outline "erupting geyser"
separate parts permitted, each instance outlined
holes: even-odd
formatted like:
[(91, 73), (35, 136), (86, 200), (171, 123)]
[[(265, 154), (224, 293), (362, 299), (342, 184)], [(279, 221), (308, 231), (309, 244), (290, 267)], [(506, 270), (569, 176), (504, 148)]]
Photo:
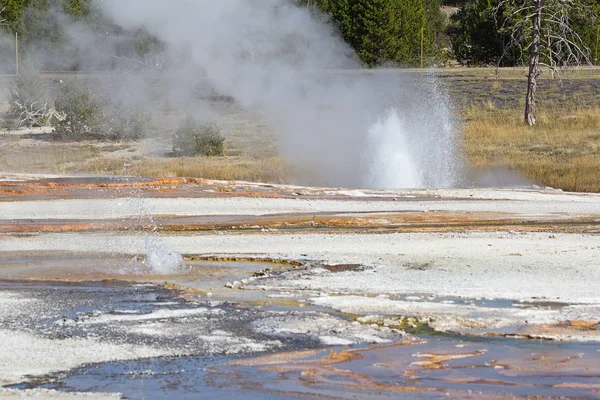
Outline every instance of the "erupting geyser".
[(462, 160), (458, 144), (457, 131), (449, 105), (449, 101), (443, 91), (439, 89), (433, 76), (428, 76), (420, 80), (419, 94), (412, 93), (414, 102), (405, 101), (384, 111), (369, 129), (364, 156), (365, 173), (363, 183), (366, 187), (382, 189), (411, 188), (423, 188), (432, 187), (439, 188), (452, 187), (460, 184), (462, 172)]
[[(102, 0), (97, 3), (120, 24), (129, 29), (144, 28), (164, 42), (172, 62), (169, 73), (175, 74), (187, 89), (199, 79), (212, 90), (235, 99), (243, 108), (260, 113), (279, 136), (279, 148), (281, 156), (295, 168), (298, 183), (358, 187), (393, 188), (454, 186), (459, 179), (460, 166), (453, 125), (446, 99), (435, 83), (435, 78), (409, 72), (391, 71), (362, 71), (351, 49), (341, 40), (333, 27), (314, 17), (308, 9), (296, 6), (291, 0), (248, 1), (244, 0), (195, 1), (179, 2), (177, 7), (163, 0)], [(172, 93), (180, 93), (182, 88), (172, 87)]]

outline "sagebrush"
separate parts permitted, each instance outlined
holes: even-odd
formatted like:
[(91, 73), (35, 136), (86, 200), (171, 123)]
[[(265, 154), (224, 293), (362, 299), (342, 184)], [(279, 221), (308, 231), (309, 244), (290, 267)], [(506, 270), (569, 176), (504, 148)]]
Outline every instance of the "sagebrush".
[(44, 86), (39, 76), (31, 73), (25, 73), (14, 78), (14, 81), (9, 91), (9, 109), (7, 115), (10, 124), (10, 128), (14, 130), (21, 128), (28, 128), (39, 127), (47, 125), (50, 121), (52, 113), (51, 104), (51, 99), (47, 89)]
[(55, 104), (56, 112), (52, 119), (52, 125), (55, 129), (55, 134), (61, 137), (74, 140), (94, 139), (101, 140), (136, 140), (142, 138), (148, 125), (149, 117), (142, 113), (139, 108), (128, 107), (119, 102), (114, 104), (102, 94), (90, 91), (86, 86), (74, 80), (62, 84), (56, 95)]
[(52, 125), (55, 130), (55, 134), (65, 138), (74, 139), (79, 139), (102, 138), (105, 134), (107, 126), (101, 102), (98, 96), (90, 92), (85, 86), (74, 80), (62, 83), (56, 95), (55, 102), (56, 113), (52, 120)]
[(188, 118), (177, 128), (173, 141), (173, 153), (177, 156), (193, 156), (197, 155), (208, 156), (219, 156), (223, 155), (225, 138), (221, 134), (219, 127), (215, 123), (203, 124), (199, 124), (192, 118)]
[(112, 140), (137, 140), (143, 137), (149, 125), (150, 117), (142, 111), (140, 107), (129, 107), (120, 102), (111, 106), (108, 116), (106, 138)]

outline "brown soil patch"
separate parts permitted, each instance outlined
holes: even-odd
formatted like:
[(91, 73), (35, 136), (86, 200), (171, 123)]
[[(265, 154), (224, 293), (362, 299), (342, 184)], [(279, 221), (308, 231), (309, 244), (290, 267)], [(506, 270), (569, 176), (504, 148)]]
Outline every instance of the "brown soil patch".
[(338, 265), (328, 265), (324, 267), (327, 270), (331, 272), (340, 272), (353, 271), (357, 271), (361, 269), (363, 267), (359, 264), (340, 264)]

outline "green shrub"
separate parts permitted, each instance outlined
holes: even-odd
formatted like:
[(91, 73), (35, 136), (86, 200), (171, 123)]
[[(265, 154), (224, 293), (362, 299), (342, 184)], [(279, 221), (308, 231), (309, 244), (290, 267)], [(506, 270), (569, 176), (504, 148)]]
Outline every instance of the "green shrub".
[(55, 134), (65, 138), (82, 140), (92, 138), (97, 139), (105, 137), (107, 132), (107, 122), (103, 111), (102, 102), (98, 96), (90, 93), (88, 89), (74, 80), (73, 81), (62, 83), (55, 99), (55, 104), (56, 114), (52, 119), (52, 125), (55, 129)]
[(196, 148), (198, 154), (206, 156), (222, 156), (224, 151), (224, 142), (225, 138), (221, 136), (219, 128), (214, 124), (208, 124), (200, 128), (201, 133), (197, 138), (197, 144)]
[(114, 140), (137, 140), (142, 138), (146, 131), (150, 117), (141, 111), (139, 107), (133, 108), (125, 106), (119, 102), (111, 107), (107, 125), (108, 129), (107, 135), (107, 139)]
[(51, 112), (50, 101), (50, 97), (47, 91), (44, 87), (38, 75), (29, 73), (25, 73), (15, 78), (9, 93), (9, 110), (7, 114), (11, 129), (18, 129), (24, 127), (28, 128), (45, 126), (50, 122)]
[(225, 138), (221, 135), (220, 130), (214, 123), (202, 125), (197, 123), (192, 118), (188, 118), (178, 127), (173, 140), (173, 151), (176, 156), (192, 156), (196, 155), (211, 156), (219, 156), (223, 155)]
[(56, 113), (52, 120), (52, 125), (55, 129), (55, 133), (61, 137), (74, 140), (94, 139), (103, 140), (136, 140), (143, 137), (150, 118), (138, 109), (125, 106), (120, 102), (111, 103), (101, 95), (93, 94), (84, 86), (75, 81), (62, 84), (56, 96), (55, 103)]

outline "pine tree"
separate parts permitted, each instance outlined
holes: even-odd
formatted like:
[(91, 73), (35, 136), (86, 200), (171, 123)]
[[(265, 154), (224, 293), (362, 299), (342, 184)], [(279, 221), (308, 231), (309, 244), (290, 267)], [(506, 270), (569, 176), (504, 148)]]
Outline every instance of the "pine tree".
[(302, 5), (319, 8), (330, 15), (332, 20), (338, 28), (344, 40), (352, 46), (364, 64), (371, 67), (389, 63), (400, 65), (413, 66), (420, 64), (421, 52), (421, 41), (423, 37), (423, 49), (426, 56), (434, 56), (435, 48), (436, 32), (441, 32), (445, 27), (445, 21), (440, 9), (438, 0), (299, 0)]
[(81, 17), (87, 15), (89, 12), (88, 0), (67, 0), (63, 6), (65, 12), (70, 15), (76, 17)]
[(362, 61), (369, 66), (374, 66), (379, 65), (390, 58), (391, 54), (395, 48), (397, 25), (398, 21), (395, 14), (394, 3), (389, 0), (357, 0), (350, 8), (351, 17), (355, 24), (352, 28), (352, 34), (348, 39)]
[(0, 0), (0, 10), (3, 10), (2, 17), (4, 19), (9, 23), (13, 23), (19, 20), (23, 13), (23, 9), (28, 5), (29, 1), (27, 0)]

